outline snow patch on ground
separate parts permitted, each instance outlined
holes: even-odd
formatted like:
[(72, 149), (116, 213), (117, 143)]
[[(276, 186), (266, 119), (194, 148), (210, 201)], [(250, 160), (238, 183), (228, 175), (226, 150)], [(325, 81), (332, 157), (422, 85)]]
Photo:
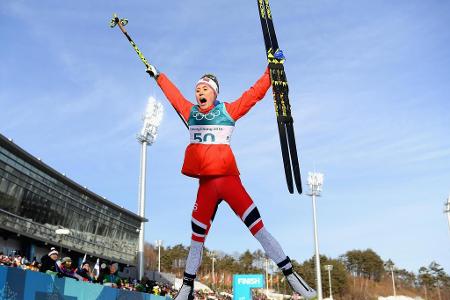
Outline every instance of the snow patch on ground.
[(410, 298), (412, 297), (402, 296), (390, 296), (388, 297), (378, 297), (378, 300), (422, 300), (424, 299), (420, 297)]

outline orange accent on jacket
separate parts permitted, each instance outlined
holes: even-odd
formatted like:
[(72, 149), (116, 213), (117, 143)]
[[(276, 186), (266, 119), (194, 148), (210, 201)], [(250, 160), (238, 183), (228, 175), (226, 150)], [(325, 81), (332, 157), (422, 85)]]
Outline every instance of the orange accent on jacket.
[[(239, 175), (239, 171), (237, 167), (236, 161), (230, 146), (225, 144), (189, 144), (186, 149), (183, 166), (181, 172), (185, 175), (192, 177), (198, 178), (206, 176)], [(243, 116), (259, 101), (264, 98), (267, 91), (271, 85), (269, 71), (267, 68), (263, 75), (251, 88), (246, 91), (237, 99), (230, 103), (225, 103), (226, 110), (232, 118), (236, 121)], [(194, 105), (184, 97), (178, 89), (168, 78), (165, 74), (161, 73), (158, 78), (157, 82), (160, 87), (167, 98), (172, 105), (187, 122), (189, 118), (191, 109)], [(202, 113), (207, 113), (212, 107), (207, 110), (201, 110)]]

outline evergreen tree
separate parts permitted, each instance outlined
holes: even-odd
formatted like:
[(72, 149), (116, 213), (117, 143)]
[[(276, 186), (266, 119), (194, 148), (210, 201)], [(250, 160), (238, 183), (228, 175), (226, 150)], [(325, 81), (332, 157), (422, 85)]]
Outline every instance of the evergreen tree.
[[(331, 279), (332, 291), (333, 295), (338, 295), (342, 296), (346, 294), (349, 289), (348, 276), (345, 265), (341, 261), (336, 259), (332, 259), (322, 255), (320, 257), (321, 272), (322, 282), (322, 287), (324, 295), (328, 295), (329, 288), (328, 271), (325, 270), (324, 265), (333, 265), (333, 269), (331, 272)], [(308, 260), (307, 260), (300, 265), (294, 260), (294, 268), (299, 271), (300, 276), (302, 276), (313, 288), (317, 288), (316, 278), (315, 263), (315, 256), (313, 256)]]
[(359, 250), (352, 250), (347, 252), (340, 257), (345, 266), (348, 272), (352, 274), (353, 276), (362, 277), (369, 279), (373, 279), (379, 281), (384, 273), (384, 266), (383, 261), (378, 254), (371, 249), (367, 249), (363, 251)]

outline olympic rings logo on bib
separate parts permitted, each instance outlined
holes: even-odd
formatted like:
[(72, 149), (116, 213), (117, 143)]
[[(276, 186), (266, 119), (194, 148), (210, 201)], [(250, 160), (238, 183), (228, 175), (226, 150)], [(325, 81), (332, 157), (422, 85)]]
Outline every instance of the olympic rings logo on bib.
[(221, 114), (220, 110), (213, 110), (205, 114), (204, 114), (200, 112), (193, 112), (192, 116), (198, 121), (205, 119), (209, 121), (213, 120)]

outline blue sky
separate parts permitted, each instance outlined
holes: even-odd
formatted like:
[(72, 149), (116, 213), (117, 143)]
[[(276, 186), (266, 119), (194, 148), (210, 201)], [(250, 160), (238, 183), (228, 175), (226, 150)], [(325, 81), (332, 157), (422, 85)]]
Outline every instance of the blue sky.
[[(266, 64), (263, 40), (255, 1), (189, 1), (175, 2), (151, 1), (78, 1), (74, 2), (7, 0), (0, 3), (0, 132), (59, 171), (116, 203), (136, 213), (139, 169), (139, 145), (135, 138), (141, 127), (141, 118), (148, 96), (154, 96), (165, 105), (165, 115), (156, 143), (148, 149), (148, 189), (146, 241), (162, 239), (165, 245), (188, 244), (190, 239), (190, 215), (199, 183), (180, 174), (184, 151), (189, 139), (186, 130), (119, 30), (107, 27), (113, 12), (129, 19), (128, 31), (148, 59), (171, 78), (188, 99), (194, 99), (194, 84), (203, 73), (212, 72), (219, 78), (221, 88), (220, 101), (233, 101), (263, 73)], [(290, 94), (303, 177), (314, 169), (325, 174), (324, 192), (318, 203), (320, 253), (336, 258), (348, 250), (372, 248), (384, 259), (392, 259), (399, 267), (414, 271), (434, 260), (450, 271), (450, 235), (443, 208), (450, 191), (450, 84), (450, 31), (450, 3), (441, 1), (304, 1), (285, 0), (271, 2), (279, 42), (287, 58), (285, 66), (290, 86)], [(309, 197), (288, 194), (285, 182), (270, 91), (265, 99), (237, 124), (232, 143), (244, 184), (258, 206), (268, 229), (280, 242), (288, 255), (300, 261), (311, 257), (314, 251), (311, 201)], [(206, 247), (231, 253), (260, 247), (226, 204), (222, 204), (206, 243)]]

